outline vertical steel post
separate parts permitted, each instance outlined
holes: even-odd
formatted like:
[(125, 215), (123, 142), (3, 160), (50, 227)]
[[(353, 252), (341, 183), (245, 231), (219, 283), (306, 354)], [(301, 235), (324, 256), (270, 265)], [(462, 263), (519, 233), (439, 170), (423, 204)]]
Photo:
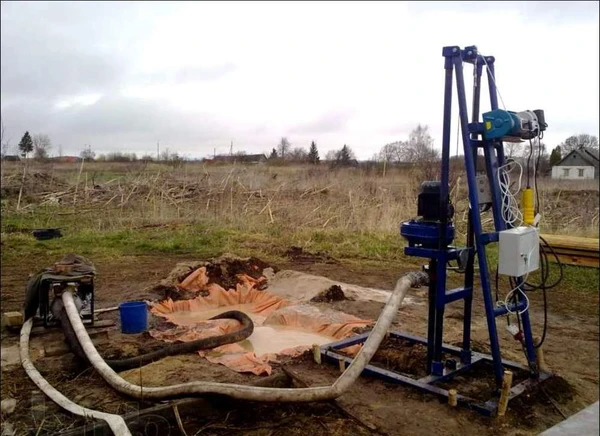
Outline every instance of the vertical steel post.
[[(528, 309), (521, 316), (523, 324), (523, 331), (525, 340), (527, 357), (530, 367), (536, 368), (536, 359), (530, 320)], [(488, 85), (489, 89), (491, 106), (492, 110), (498, 109), (498, 94), (495, 79), (495, 58), (491, 56), (485, 57), (487, 67)], [(497, 148), (497, 162), (495, 168), (492, 168), (493, 173), (487, 173), (493, 178), (496, 173), (497, 167), (505, 164), (505, 158), (503, 144), (500, 142)], [(496, 231), (504, 230), (507, 226), (503, 219), (496, 221)], [(517, 283), (519, 286), (522, 282), (522, 279), (518, 278)], [(499, 183), (495, 179), (496, 184)], [(494, 195), (493, 189), (492, 194)]]
[(437, 283), (436, 279), (437, 265), (437, 261), (434, 259), (430, 259), (429, 266), (428, 305), (429, 303), (428, 312), (428, 322), (427, 345), (427, 373), (429, 376), (432, 372), (432, 366), (434, 351), (436, 332), (436, 303)]
[[(467, 234), (467, 246), (469, 254), (465, 271), (465, 288), (474, 289), (474, 263), (475, 251), (473, 221), (472, 213), (479, 213), (478, 207), (475, 209), (471, 208), (468, 215)], [(463, 352), (461, 356), (462, 363), (470, 363), (470, 341), (471, 327), (472, 305), (472, 294), (464, 298), (463, 336)], [(477, 122), (479, 118), (480, 110), (482, 64), (476, 61), (474, 68), (474, 74), (471, 122)], [(475, 165), (475, 172), (477, 169), (477, 149), (473, 148), (473, 157)], [(477, 139), (476, 135), (473, 135), (472, 139)]]
[[(485, 246), (480, 237), (483, 231), (479, 214), (477, 213), (472, 213), (474, 230), (479, 263), (481, 283), (483, 295), (492, 355), (493, 359), (493, 365), (497, 388), (501, 386), (503, 378), (503, 371), (494, 313), (492, 299), (487, 261), (485, 254)], [(453, 59), (456, 75), (457, 91), (462, 134), (468, 183), (469, 187), (469, 201), (472, 211), (479, 205), (477, 189), (475, 165), (472, 149), (473, 146), (469, 134), (467, 109), (463, 71), (463, 64), (459, 52)]]
[(434, 316), (435, 328), (435, 335), (433, 340), (432, 363), (431, 370), (434, 375), (442, 375), (443, 371), (442, 356), (444, 312), (445, 312), (446, 270), (447, 236), (449, 201), (449, 168), (450, 146), (453, 67), (452, 59), (446, 57), (444, 65), (445, 70), (444, 103), (441, 167), (441, 183), (439, 208), (440, 216), (439, 233), (440, 237), (438, 246), (440, 257), (435, 263), (435, 268), (430, 272), (435, 274), (436, 285), (435, 290), (436, 295), (434, 304), (435, 308)]

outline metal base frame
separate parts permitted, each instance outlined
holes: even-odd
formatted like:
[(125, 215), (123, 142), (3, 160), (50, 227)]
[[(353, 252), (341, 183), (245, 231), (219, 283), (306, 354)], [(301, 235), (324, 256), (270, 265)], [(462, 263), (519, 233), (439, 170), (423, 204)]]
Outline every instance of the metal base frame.
[[(448, 398), (448, 390), (435, 386), (436, 383), (451, 380), (454, 376), (465, 373), (472, 369), (477, 365), (485, 361), (494, 362), (492, 356), (476, 352), (471, 352), (470, 363), (466, 364), (457, 362), (455, 369), (444, 368), (442, 375), (429, 375), (418, 379), (369, 364), (364, 369), (362, 375), (374, 376), (385, 381), (413, 386), (423, 391), (434, 394), (441, 398)], [(354, 359), (337, 352), (347, 347), (365, 342), (369, 336), (369, 332), (320, 346), (321, 355), (324, 360), (335, 362), (343, 360), (348, 366)], [(482, 402), (459, 393), (457, 397), (458, 405), (474, 410), (487, 416), (495, 415), (497, 410), (499, 397)], [(527, 379), (513, 386), (510, 392), (509, 400), (513, 399), (551, 377), (552, 373), (540, 371), (538, 375)], [(428, 339), (403, 332), (389, 332), (390, 337), (404, 339), (414, 343), (428, 344)], [(530, 372), (528, 367), (512, 361), (502, 360), (502, 365), (508, 369)], [(461, 357), (461, 348), (444, 343), (442, 347), (443, 352), (453, 356)]]

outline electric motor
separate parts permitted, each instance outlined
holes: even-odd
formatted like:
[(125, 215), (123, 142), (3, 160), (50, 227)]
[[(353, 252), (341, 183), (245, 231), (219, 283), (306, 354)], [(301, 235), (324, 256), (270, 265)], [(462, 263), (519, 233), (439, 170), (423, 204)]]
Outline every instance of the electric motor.
[(483, 114), (484, 128), (484, 138), (488, 140), (496, 139), (510, 141), (530, 140), (536, 137), (547, 128), (543, 110), (530, 111), (530, 110), (516, 112), (497, 109)]

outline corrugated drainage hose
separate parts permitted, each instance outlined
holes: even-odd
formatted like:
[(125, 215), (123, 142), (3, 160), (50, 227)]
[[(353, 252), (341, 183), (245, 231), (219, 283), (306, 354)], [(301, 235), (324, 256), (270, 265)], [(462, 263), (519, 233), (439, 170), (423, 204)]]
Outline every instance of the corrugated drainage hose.
[(130, 436), (131, 434), (124, 420), (121, 416), (101, 412), (83, 407), (71, 401), (47, 382), (37, 370), (30, 359), (29, 350), (29, 339), (33, 323), (33, 317), (31, 317), (22, 326), (20, 337), (20, 356), (22, 365), (30, 379), (53, 401), (61, 407), (74, 414), (85, 417), (90, 417), (103, 420), (107, 423), (114, 434), (118, 436)]
[(101, 357), (92, 343), (81, 320), (70, 291), (63, 292), (62, 297), (68, 317), (79, 341), (89, 361), (105, 380), (118, 392), (136, 398), (161, 400), (168, 398), (209, 394), (219, 394), (238, 399), (268, 402), (305, 402), (331, 400), (340, 396), (354, 383), (377, 350), (397, 313), (398, 309), (409, 289), (426, 283), (427, 275), (423, 272), (412, 272), (399, 279), (377, 322), (363, 346), (352, 362), (340, 377), (330, 386), (303, 388), (273, 388), (211, 382), (193, 382), (163, 387), (144, 387), (130, 383), (119, 376)]
[[(210, 349), (227, 344), (239, 342), (247, 338), (253, 333), (254, 325), (250, 317), (242, 312), (238, 311), (228, 311), (209, 319), (234, 319), (240, 322), (243, 326), (239, 330), (221, 335), (197, 340), (193, 341), (168, 345), (158, 350), (138, 356), (119, 360), (104, 360), (114, 370), (121, 371), (142, 366), (153, 362), (168, 356), (186, 353), (192, 353), (199, 350)], [(82, 359), (87, 360), (87, 356), (80, 344), (71, 323), (63, 307), (60, 317), (61, 323), (66, 339), (73, 352)]]

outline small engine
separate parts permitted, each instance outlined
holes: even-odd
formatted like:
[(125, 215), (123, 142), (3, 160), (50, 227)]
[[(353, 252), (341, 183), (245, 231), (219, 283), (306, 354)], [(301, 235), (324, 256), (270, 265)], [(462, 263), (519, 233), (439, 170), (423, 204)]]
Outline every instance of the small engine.
[(445, 228), (445, 236), (442, 244), (449, 245), (454, 240), (455, 232), (452, 222), (454, 214), (454, 207), (448, 201), (448, 207), (445, 211), (440, 209), (441, 191), (441, 182), (437, 181), (427, 181), (422, 183), (420, 192), (418, 196), (417, 207), (418, 218), (400, 224), (400, 231), (401, 235), (406, 238), (410, 246), (420, 246), (426, 248), (437, 248), (442, 238), (442, 222), (446, 221)]

